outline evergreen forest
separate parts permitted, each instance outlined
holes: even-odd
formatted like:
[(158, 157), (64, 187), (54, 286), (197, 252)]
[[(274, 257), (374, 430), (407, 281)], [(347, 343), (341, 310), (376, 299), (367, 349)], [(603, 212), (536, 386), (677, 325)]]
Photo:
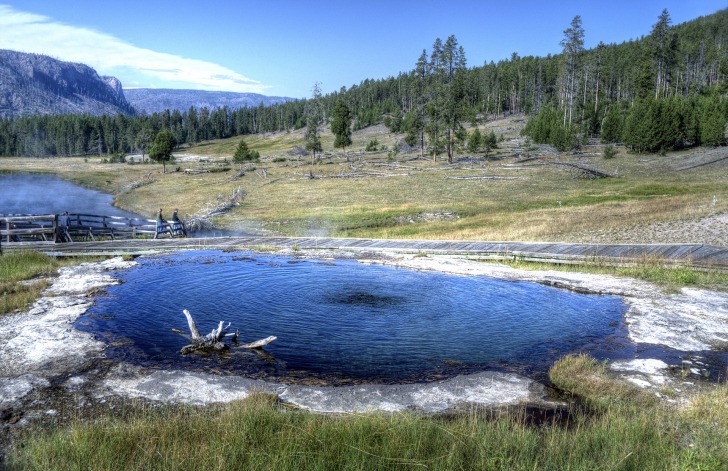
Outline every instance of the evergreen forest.
[(312, 109), (325, 124), (335, 117), (334, 109), (349, 116), (354, 130), (381, 123), (404, 136), (407, 143), (436, 158), (443, 154), (450, 162), (456, 152), (476, 152), (486, 146), (469, 139), (466, 127), (511, 114), (524, 113), (530, 118), (524, 131), (533, 142), (550, 144), (563, 151), (580, 147), (589, 139), (599, 139), (605, 143), (620, 143), (635, 152), (660, 152), (701, 145), (715, 146), (725, 144), (725, 130), (728, 119), (728, 9), (674, 26), (666, 9), (656, 16), (655, 24), (647, 36), (617, 44), (602, 44), (587, 50), (583, 45), (587, 34), (578, 15), (564, 28), (561, 53), (544, 57), (522, 57), (514, 52), (509, 59), (468, 67), (465, 50), (455, 36), (436, 40), (429, 50), (413, 54), (413, 68), (394, 77), (370, 80), (324, 95), (315, 92), (312, 97), (266, 107), (167, 110), (159, 114), (130, 116), (46, 115), (0, 120), (0, 156), (53, 156), (100, 155), (116, 156), (148, 151), (159, 131), (171, 131), (178, 145), (258, 133), (289, 131), (306, 127)]

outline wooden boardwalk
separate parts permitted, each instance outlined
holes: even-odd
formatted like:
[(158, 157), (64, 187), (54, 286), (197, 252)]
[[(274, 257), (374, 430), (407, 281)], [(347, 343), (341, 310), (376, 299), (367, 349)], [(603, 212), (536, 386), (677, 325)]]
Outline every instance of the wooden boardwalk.
[(402, 253), (444, 254), (490, 260), (516, 259), (569, 264), (587, 264), (591, 263), (626, 264), (642, 261), (646, 259), (672, 264), (690, 264), (695, 267), (716, 269), (728, 272), (728, 247), (707, 246), (700, 244), (592, 244), (513, 242), (447, 241), (379, 239), (258, 237), (243, 237), (182, 238), (178, 239), (132, 239), (62, 243), (23, 243), (13, 247), (3, 246), (4, 250), (30, 249), (58, 255), (123, 255), (127, 254), (136, 255), (181, 250), (199, 250), (212, 249), (239, 250), (269, 248), (292, 248), (297, 250), (330, 249), (361, 252), (375, 252), (388, 251)]
[(66, 213), (62, 215), (53, 214), (37, 215), (0, 215), (0, 243), (4, 243), (9, 246), (15, 244), (23, 244), (35, 242), (71, 242), (148, 237), (187, 237), (185, 224), (181, 221), (159, 221), (152, 219), (134, 218), (118, 216), (94, 215), (76, 213), (72, 214)]

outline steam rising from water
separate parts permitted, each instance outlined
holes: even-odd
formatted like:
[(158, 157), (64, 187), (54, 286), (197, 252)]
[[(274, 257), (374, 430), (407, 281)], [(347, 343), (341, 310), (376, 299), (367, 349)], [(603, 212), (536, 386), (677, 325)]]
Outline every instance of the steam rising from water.
[(71, 213), (94, 214), (135, 218), (144, 217), (124, 211), (113, 206), (113, 197), (107, 194), (81, 187), (52, 175), (40, 174), (0, 174), (0, 214), (60, 214), (66, 211)]

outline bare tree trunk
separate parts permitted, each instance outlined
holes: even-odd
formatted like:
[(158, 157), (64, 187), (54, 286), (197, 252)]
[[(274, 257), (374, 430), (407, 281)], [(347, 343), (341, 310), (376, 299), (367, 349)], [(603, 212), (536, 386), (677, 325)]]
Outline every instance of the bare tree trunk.
[(598, 111), (599, 91), (600, 77), (598, 72), (596, 80), (595, 95), (595, 104), (594, 111), (595, 115), (596, 115)]
[[(230, 336), (235, 343), (239, 335), (237, 331), (231, 334), (227, 334), (226, 332), (230, 325), (225, 326), (223, 321), (220, 321), (217, 328), (212, 330), (208, 335), (204, 336), (200, 335), (198, 328), (190, 312), (186, 308), (183, 312), (187, 320), (191, 335), (189, 337), (175, 329), (174, 331), (183, 335), (189, 339), (191, 343), (181, 349), (181, 353), (184, 354), (202, 350), (215, 350), (220, 351), (225, 350), (229, 347), (221, 341), (227, 336)], [(260, 348), (272, 342), (278, 338), (274, 336), (269, 337), (255, 341), (251, 343), (239, 345), (240, 347), (248, 349), (255, 349)]]

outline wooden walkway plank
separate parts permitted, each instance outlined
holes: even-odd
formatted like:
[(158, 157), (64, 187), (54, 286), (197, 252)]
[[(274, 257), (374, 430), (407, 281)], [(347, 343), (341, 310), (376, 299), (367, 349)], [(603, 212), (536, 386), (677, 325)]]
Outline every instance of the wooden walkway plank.
[[(138, 254), (158, 251), (271, 247), (309, 249), (332, 249), (374, 251), (395, 251), (411, 253), (449, 254), (473, 257), (486, 257), (491, 260), (501, 257), (521, 258), (559, 263), (581, 263), (604, 262), (617, 264), (635, 262), (645, 259), (688, 264), (698, 267), (728, 270), (728, 248), (695, 244), (583, 244), (515, 242), (406, 240), (384, 239), (314, 238), (308, 237), (300, 238), (248, 236), (250, 237), (217, 237), (177, 239), (129, 239), (60, 243), (27, 242), (18, 245), (18, 249), (29, 249), (58, 254), (117, 254), (121, 253)], [(3, 250), (15, 250), (15, 248), (3, 244)]]

